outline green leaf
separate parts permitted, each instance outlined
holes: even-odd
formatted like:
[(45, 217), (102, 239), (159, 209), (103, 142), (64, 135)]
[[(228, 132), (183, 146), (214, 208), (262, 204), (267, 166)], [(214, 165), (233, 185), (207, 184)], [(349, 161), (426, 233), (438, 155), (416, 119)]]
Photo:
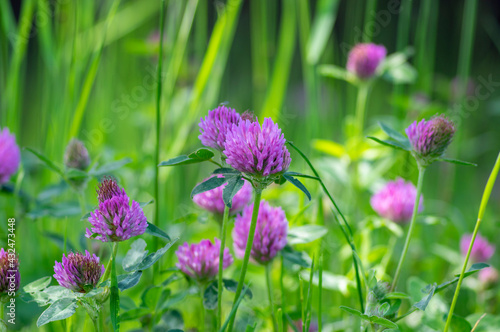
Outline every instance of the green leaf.
[(403, 63), (403, 64), (389, 68), (387, 70), (382, 77), (387, 80), (395, 84), (410, 84), (416, 81), (418, 75), (416, 69), (408, 63)]
[(124, 312), (121, 314), (120, 319), (122, 321), (137, 320), (142, 317), (148, 315), (150, 312), (149, 308), (136, 308)]
[(406, 145), (402, 143), (397, 141), (387, 140), (382, 140), (372, 136), (370, 136), (366, 137), (380, 144), (384, 145), (397, 149), (405, 150), (406, 151), (410, 151), (410, 148), (406, 146)]
[(150, 267), (151, 266), (163, 256), (172, 246), (178, 239), (179, 238), (176, 238), (162, 248), (155, 252), (149, 255), (141, 262), (137, 268), (139, 270), (144, 270)]
[(37, 327), (42, 326), (50, 322), (65, 319), (71, 316), (76, 312), (77, 307), (76, 299), (67, 298), (63, 298), (58, 300), (53, 303), (42, 313), (37, 321)]
[(212, 177), (207, 180), (199, 184), (195, 187), (191, 193), (191, 198), (192, 198), (196, 195), (213, 189), (223, 185), (227, 180), (226, 178)]
[(319, 67), (319, 73), (324, 76), (342, 80), (352, 83), (356, 82), (356, 77), (351, 73), (344, 68), (333, 65), (322, 65), (320, 66)]
[(28, 293), (31, 293), (43, 290), (44, 289), (51, 283), (52, 278), (51, 276), (47, 276), (39, 279), (28, 284), (29, 285), (24, 286), (23, 290)]
[(458, 160), (454, 159), (446, 158), (439, 158), (438, 161), (440, 161), (457, 164), (459, 165), (472, 166), (477, 166), (477, 164), (465, 161)]
[(364, 314), (357, 310), (349, 307), (344, 306), (340, 306), (340, 310), (341, 309), (347, 312), (352, 315), (356, 316), (366, 321), (380, 325), (390, 328), (395, 328), (395, 329), (399, 328), (398, 325), (391, 321), (387, 319), (381, 317), (375, 316), (371, 316)]
[(146, 249), (147, 244), (141, 237), (131, 244), (131, 249), (129, 249), (127, 253), (122, 262), (122, 266), (125, 271), (129, 272), (136, 271), (139, 265), (146, 257), (148, 253)]
[(31, 148), (27, 147), (23, 148), (33, 154), (49, 168), (57, 173), (62, 176), (64, 176), (64, 174), (62, 170), (57, 166), (49, 159), (47, 157)]
[(65, 174), (65, 178), (68, 179), (84, 179), (88, 177), (89, 176), (87, 172), (78, 169), (72, 168), (70, 168), (66, 170)]
[[(476, 273), (480, 270), (484, 268), (489, 267), (489, 264), (483, 263), (474, 263), (464, 274), (464, 278), (465, 278)], [(454, 279), (451, 280), (447, 282), (441, 284), (437, 286), (436, 292), (439, 292), (451, 285), (452, 285), (458, 282), (460, 274), (456, 274)], [(431, 286), (426, 286), (429, 287)]]
[(169, 241), (171, 240), (167, 233), (165, 233), (165, 232), (155, 225), (148, 222), (148, 227), (147, 225), (146, 233), (151, 235), (157, 237), (161, 238), (167, 241)]
[(223, 198), (224, 204), (229, 208), (233, 207), (232, 206), (232, 200), (233, 198), (243, 186), (245, 182), (244, 181), (241, 177), (242, 176), (232, 176), (227, 180), (227, 184), (223, 189)]
[(383, 315), (386, 316), (390, 316), (394, 315), (398, 312), (401, 305), (402, 301), (401, 299), (396, 299), (392, 305), (390, 305), (390, 309)]
[(285, 260), (293, 264), (296, 264), (302, 267), (307, 268), (310, 266), (307, 255), (303, 252), (299, 252), (294, 250), (293, 248), (288, 245), (281, 251), (281, 254)]
[(394, 129), (382, 122), (379, 122), (379, 125), (381, 128), (388, 136), (396, 141), (403, 143), (407, 142), (408, 148), (410, 148), (410, 144), (408, 138)]
[(97, 169), (95, 170), (91, 170), (87, 173), (95, 177), (99, 177), (104, 175), (108, 175), (112, 172), (122, 167), (127, 164), (132, 162), (132, 159), (127, 157), (120, 160), (111, 162), (103, 165)]
[(305, 186), (297, 179), (287, 172), (283, 174), (283, 177), (292, 184), (299, 189), (307, 196), (309, 200), (311, 200), (311, 196), (309, 192)]
[[(229, 291), (235, 293), (237, 289), (238, 283), (237, 281), (230, 279), (223, 279), (223, 286)], [(253, 293), (252, 293), (250, 288), (248, 287), (246, 292), (244, 293), (243, 294), (249, 298), (247, 299), (252, 299), (253, 297)]]
[(296, 177), (308, 178), (309, 179), (319, 180), (319, 178), (314, 176), (309, 175), (296, 172), (290, 171), (285, 173), (287, 174)]
[(159, 167), (170, 166), (186, 165), (191, 164), (198, 163), (210, 160), (215, 154), (210, 150), (205, 148), (201, 148), (188, 155), (182, 155), (162, 162), (158, 165)]
[(241, 174), (242, 173), (238, 171), (231, 168), (219, 168), (215, 170), (214, 169), (213, 174), (221, 174), (225, 175), (234, 176)]
[(135, 271), (134, 273), (128, 274), (123, 277), (123, 275), (120, 275), (121, 278), (119, 278), (118, 285), (119, 290), (122, 291), (133, 287), (138, 284), (142, 275), (142, 271)]
[[(455, 314), (453, 314), (451, 321), (450, 327), (450, 331), (457, 332), (469, 332), (473, 329), (472, 328), (471, 324), (464, 318)], [(449, 315), (445, 315), (445, 320), (448, 316)]]
[(217, 281), (213, 281), (215, 282), (210, 283), (206, 289), (205, 289), (203, 297), (203, 303), (204, 307), (208, 310), (213, 310), (217, 307), (218, 299), (218, 288)]
[(312, 242), (326, 235), (328, 231), (326, 227), (318, 225), (306, 225), (304, 226), (296, 227), (289, 229), (288, 234), (288, 244), (292, 245), (299, 244), (303, 244)]
[(117, 278), (116, 269), (115, 257), (112, 257), (111, 262), (111, 276), (110, 299), (110, 313), (112, 326), (114, 331), (119, 331), (120, 322), (119, 317), (119, 291)]
[(415, 307), (423, 311), (425, 311), (425, 310), (434, 294), (437, 288), (437, 286), (436, 284), (432, 284), (430, 288), (427, 295), (419, 301), (413, 305)]

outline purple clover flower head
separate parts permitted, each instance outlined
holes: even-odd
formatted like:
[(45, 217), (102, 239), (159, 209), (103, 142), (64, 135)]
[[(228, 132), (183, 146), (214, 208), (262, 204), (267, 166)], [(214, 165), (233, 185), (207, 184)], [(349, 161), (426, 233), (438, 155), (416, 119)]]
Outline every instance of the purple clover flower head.
[[(288, 222), (285, 213), (281, 207), (271, 207), (267, 201), (261, 201), (257, 221), (255, 235), (253, 245), (251, 251), (251, 257), (253, 261), (262, 264), (268, 264), (277, 254), (281, 250), (287, 245)], [(232, 234), (236, 256), (243, 258), (247, 243), (248, 235), (252, 217), (253, 205), (246, 206), (241, 215), (237, 216)]]
[(78, 169), (84, 171), (90, 164), (90, 160), (89, 156), (88, 151), (85, 146), (80, 140), (76, 139), (72, 139), (66, 148), (64, 158), (64, 163), (67, 168), (71, 168)]
[(5, 128), (2, 130), (0, 130), (0, 184), (7, 182), (12, 175), (17, 172), (20, 162), (20, 150), (16, 142), (15, 135), (10, 133), (9, 128)]
[(198, 136), (204, 146), (211, 147), (222, 152), (224, 150), (225, 146), (227, 132), (233, 124), (238, 124), (241, 117), (235, 110), (224, 106), (220, 106), (213, 110), (209, 111), (207, 116), (201, 119), (199, 124), (201, 135)]
[[(7, 293), (18, 290), (20, 285), (20, 277), (18, 257), (15, 253), (9, 253), (2, 248), (0, 250), (0, 293)], [(11, 256), (9, 260), (9, 255)]]
[(271, 118), (266, 118), (262, 126), (257, 121), (253, 122), (249, 120), (241, 121), (238, 125), (233, 124), (226, 136), (226, 146), (224, 153), (227, 157), (226, 162), (235, 169), (256, 178), (268, 177), (282, 173), (288, 170), (291, 160), (290, 154), (286, 147), (286, 140), (278, 125), (273, 122)]
[[(477, 234), (475, 241), (472, 248), (470, 257), (473, 262), (486, 262), (491, 258), (495, 251), (495, 247), (488, 242), (487, 239), (483, 238), (480, 234)], [(469, 248), (472, 237), (472, 234), (467, 234), (462, 237), (460, 243), (460, 248), (463, 255), (466, 256)]]
[[(415, 186), (410, 181), (406, 182), (403, 179), (399, 178), (394, 181), (389, 182), (372, 196), (370, 202), (372, 207), (380, 216), (401, 224), (408, 223), (412, 216), (417, 192)], [(420, 197), (418, 212), (421, 212), (423, 208), (423, 196)]]
[(351, 50), (348, 55), (347, 66), (347, 70), (355, 74), (358, 78), (363, 79), (368, 79), (372, 77), (375, 73), (377, 69), (381, 62), (385, 59), (387, 51), (385, 47), (381, 45), (377, 45), (372, 43), (361, 43), (354, 46)]
[(96, 239), (106, 242), (117, 242), (126, 240), (134, 236), (142, 235), (145, 232), (148, 225), (147, 220), (141, 207), (136, 201), (132, 201), (132, 205), (128, 204), (130, 200), (123, 189), (119, 187), (114, 179), (106, 179), (101, 184), (98, 190), (99, 208), (90, 214), (89, 221), (93, 227), (89, 230), (87, 227), (86, 237), (91, 238), (93, 233), (97, 234)]
[[(227, 183), (208, 191), (203, 192), (194, 196), (193, 200), (197, 205), (206, 210), (212, 213), (219, 214), (223, 214), (225, 205), (223, 199), (223, 190)], [(232, 206), (230, 209), (230, 214), (234, 214), (239, 212), (249, 203), (252, 198), (252, 185), (245, 180), (244, 179), (245, 183), (241, 189), (235, 195), (232, 200)], [(223, 175), (219, 174), (218, 177), (223, 179)], [(212, 175), (210, 178), (216, 175)], [(207, 178), (205, 181), (209, 179)]]
[[(178, 260), (177, 267), (187, 275), (199, 281), (207, 281), (212, 279), (219, 273), (219, 257), (221, 242), (219, 239), (215, 238), (215, 244), (207, 239), (203, 240), (199, 243), (194, 244), (190, 244), (186, 242), (177, 249), (176, 253)], [(233, 258), (228, 248), (224, 248), (223, 265), (223, 269), (225, 269), (233, 263)]]
[(63, 254), (62, 263), (55, 261), (54, 272), (54, 277), (60, 285), (75, 292), (86, 293), (96, 287), (101, 277), (105, 273), (105, 268), (103, 264), (100, 264), (100, 259), (95, 254), (91, 255), (87, 250), (85, 254), (79, 253), (69, 253), (67, 256)]
[(450, 144), (456, 130), (454, 124), (448, 119), (442, 115), (441, 116), (435, 117), (428, 121), (424, 119), (417, 123), (417, 120), (409, 126), (405, 131), (408, 137), (416, 158), (423, 166), (427, 166), (444, 153), (449, 144)]

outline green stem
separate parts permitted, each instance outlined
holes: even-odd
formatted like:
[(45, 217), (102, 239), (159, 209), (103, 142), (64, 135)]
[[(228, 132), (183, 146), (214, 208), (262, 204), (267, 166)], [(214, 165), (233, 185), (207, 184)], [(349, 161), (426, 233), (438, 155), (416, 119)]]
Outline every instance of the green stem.
[(272, 291), (271, 270), (271, 263), (269, 263), (265, 266), (265, 270), (267, 289), (267, 293), (269, 301), (271, 312), (271, 316), (273, 324), (273, 330), (276, 332), (278, 331), (277, 319), (276, 318), (274, 304)]
[[(281, 300), (281, 304), (282, 316), (284, 317), (286, 316), (285, 307), (284, 300), (285, 302), (285, 292), (283, 278), (284, 280), (284, 259), (282, 254), (281, 256), (281, 267), (280, 280)], [(287, 330), (287, 323), (286, 319), (282, 319), (282, 330), (285, 331)]]
[(203, 302), (204, 298), (204, 288), (205, 288), (203, 284), (200, 284), (199, 286), (200, 308), (200, 327), (199, 331), (202, 332), (205, 330), (205, 310)]
[(218, 283), (218, 309), (217, 326), (217, 330), (220, 330), (222, 323), (222, 304), (223, 282), (223, 269), (224, 253), (226, 238), (227, 228), (227, 224), (229, 213), (229, 208), (225, 205), (223, 216), (221, 228), (221, 244), (219, 256), (219, 260)]
[(319, 275), (318, 286), (319, 290), (318, 297), (318, 331), (322, 331), (322, 288), (323, 268), (323, 254), (320, 255), (319, 264)]
[(101, 279), (101, 282), (105, 281), (109, 278), (111, 271), (112, 260), (115, 259), (116, 253), (117, 255), (117, 250), (118, 246), (116, 241), (114, 244), (113, 242), (113, 251), (109, 261), (108, 262), (105, 272)]
[(453, 313), (458, 297), (464, 275), (470, 256), (478, 230), (484, 215), (485, 209), (495, 182), (497, 176), (500, 169), (500, 152), (496, 161), (496, 162), (488, 180), (483, 194), (476, 223), (472, 237), (469, 247), (462, 269), (455, 292), (447, 319), (445, 327), (444, 332), (447, 332), (450, 326)]
[(5, 303), (2, 301), (0, 301), (0, 321), (3, 321), (4, 319), (4, 315)]
[(356, 119), (356, 137), (361, 137), (363, 133), (364, 126), (365, 114), (366, 105), (369, 89), (369, 83), (363, 82), (358, 86), (358, 91), (356, 103), (356, 111), (355, 115)]
[[(262, 192), (262, 189), (254, 188), (255, 195), (253, 209), (252, 218), (247, 240), (247, 243), (240, 277), (235, 295), (233, 304), (233, 308), (237, 309), (238, 304), (238, 300), (242, 291), (249, 260), (254, 238), (257, 220), (260, 204)], [(233, 328), (234, 323), (237, 311), (231, 318), (229, 325), (229, 332), (231, 332)]]
[(418, 174), (417, 192), (414, 204), (414, 208), (409, 228), (405, 242), (402, 254), (399, 261), (394, 278), (391, 288), (391, 292), (395, 290), (401, 270), (404, 261), (408, 250), (411, 237), (414, 229), (416, 217), (418, 213), (419, 204), (422, 191), (423, 180), (425, 172), (425, 167), (418, 165), (419, 175)]

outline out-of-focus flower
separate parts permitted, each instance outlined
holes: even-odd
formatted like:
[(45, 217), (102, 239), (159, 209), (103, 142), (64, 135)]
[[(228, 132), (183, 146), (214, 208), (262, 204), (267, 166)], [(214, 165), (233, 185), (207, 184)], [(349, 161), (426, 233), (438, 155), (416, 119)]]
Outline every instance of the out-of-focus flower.
[(227, 133), (233, 124), (238, 124), (241, 118), (239, 114), (233, 109), (223, 106), (219, 106), (219, 107), (208, 112), (208, 114), (205, 118), (201, 118), (199, 125), (201, 134), (198, 137), (203, 145), (213, 148), (222, 152), (225, 147)]
[(450, 86), (451, 100), (456, 101), (463, 97), (467, 97), (474, 96), (476, 85), (475, 81), (470, 78), (464, 80), (459, 77), (456, 77), (452, 79)]
[(89, 156), (88, 151), (82, 141), (76, 139), (72, 139), (69, 143), (66, 149), (64, 157), (64, 163), (66, 167), (71, 168), (78, 169), (84, 171), (90, 164), (90, 160)]
[[(477, 234), (471, 251), (470, 258), (473, 262), (486, 262), (491, 258), (495, 251), (495, 247), (488, 242), (487, 239), (483, 238), (480, 234)], [(472, 237), (472, 234), (467, 234), (462, 236), (460, 243), (460, 248), (463, 255), (466, 256), (469, 248)]]
[(491, 267), (487, 267), (481, 270), (480, 270), (478, 274), (478, 278), (483, 285), (488, 286), (496, 284), (498, 282), (498, 278), (499, 276), (498, 272), (495, 268)]
[(85, 250), (85, 254), (79, 253), (69, 253), (67, 256), (63, 254), (62, 263), (55, 262), (54, 270), (55, 274), (53, 275), (60, 285), (73, 291), (81, 293), (86, 293), (96, 287), (105, 270), (104, 265), (100, 264), (100, 259), (95, 254), (91, 255)]
[(98, 195), (99, 205), (98, 209), (92, 212), (88, 220), (94, 226), (89, 230), (87, 227), (86, 237), (91, 238), (94, 233), (98, 235), (95, 238), (104, 242), (117, 242), (126, 240), (134, 236), (140, 235), (144, 233), (148, 225), (147, 220), (141, 207), (136, 201), (132, 201), (132, 205), (128, 204), (130, 200), (123, 189), (119, 187), (114, 179), (105, 179), (100, 185), (97, 191)]
[[(194, 244), (190, 244), (186, 242), (177, 249), (176, 253), (178, 260), (177, 267), (187, 275), (201, 282), (205, 282), (211, 280), (218, 274), (219, 268), (219, 257), (221, 242), (216, 238), (213, 244), (209, 239), (202, 240), (200, 243)], [(228, 248), (224, 248), (223, 265), (223, 269), (225, 269), (233, 263), (233, 258)]]
[[(394, 181), (389, 182), (380, 190), (375, 193), (371, 198), (370, 202), (373, 209), (381, 216), (397, 223), (406, 223), (411, 219), (414, 207), (417, 191), (414, 185), (410, 182), (405, 182), (403, 179), (399, 178)], [(421, 212), (423, 208), (423, 198), (421, 195), (418, 212)]]
[[(286, 246), (287, 242), (288, 223), (285, 213), (281, 207), (271, 207), (267, 201), (261, 201), (256, 226), (255, 235), (251, 252), (251, 258), (256, 262), (262, 264), (266, 264), (272, 260), (277, 254), (281, 250)], [(252, 216), (253, 206), (251, 205), (244, 208), (242, 214), (237, 216), (232, 234), (236, 256), (241, 258), (244, 257)]]
[[(212, 213), (223, 214), (224, 210), (223, 190), (227, 183), (223, 185), (208, 191), (203, 192), (194, 196), (193, 200), (197, 205), (206, 210)], [(245, 180), (244, 179), (245, 183), (241, 189), (235, 195), (232, 200), (232, 206), (229, 212), (233, 214), (239, 212), (248, 204), (252, 197), (252, 185)], [(218, 174), (218, 178), (223, 178), (223, 175)], [(213, 177), (214, 175), (210, 177), (209, 178)], [(207, 178), (205, 181), (209, 179)]]
[[(317, 332), (318, 330), (318, 323), (315, 321), (311, 321), (310, 323), (308, 332)], [(304, 324), (302, 320), (301, 319), (294, 322), (295, 327), (299, 330), (297, 331), (303, 331)], [(291, 327), (289, 327), (288, 330), (289, 332), (293, 332), (295, 330)]]
[(254, 179), (258, 179), (267, 178), (284, 172), (289, 168), (291, 161), (290, 154), (286, 147), (286, 141), (278, 125), (273, 122), (271, 118), (266, 118), (261, 127), (257, 120), (253, 122), (249, 120), (241, 121), (237, 126), (234, 123), (226, 135), (226, 144), (224, 153), (227, 157), (226, 162), (235, 169), (249, 175)]
[(452, 122), (444, 116), (442, 114), (441, 116), (435, 117), (428, 121), (423, 119), (419, 122), (416, 121), (409, 126), (405, 131), (408, 137), (414, 152), (415, 156), (422, 166), (427, 166), (442, 155), (452, 140), (453, 137), (456, 130)]
[[(17, 255), (13, 253), (9, 253), (2, 248), (0, 250), (0, 293), (5, 293), (14, 292), (18, 290), (20, 285), (20, 280), (19, 263)], [(10, 259), (8, 258), (10, 254)]]
[(368, 79), (372, 77), (375, 73), (377, 69), (381, 62), (385, 59), (387, 51), (385, 47), (381, 45), (377, 45), (372, 43), (361, 43), (354, 46), (348, 55), (347, 66), (348, 71), (354, 73), (358, 78), (363, 79)]
[(2, 130), (0, 130), (0, 184), (7, 182), (12, 175), (17, 172), (20, 162), (20, 150), (16, 142), (15, 135), (10, 133), (9, 128), (5, 128)]

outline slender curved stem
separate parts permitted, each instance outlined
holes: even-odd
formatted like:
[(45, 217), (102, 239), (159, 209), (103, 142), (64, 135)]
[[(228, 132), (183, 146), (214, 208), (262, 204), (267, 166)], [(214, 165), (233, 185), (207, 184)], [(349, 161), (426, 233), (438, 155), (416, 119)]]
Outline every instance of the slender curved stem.
[(226, 238), (227, 228), (227, 224), (229, 213), (229, 208), (225, 205), (223, 216), (221, 227), (221, 242), (219, 258), (218, 284), (218, 309), (217, 326), (217, 330), (220, 330), (222, 323), (222, 304), (223, 282), (223, 269), (224, 253)]
[(414, 228), (415, 224), (416, 216), (418, 213), (419, 204), (422, 190), (423, 180), (425, 172), (425, 167), (418, 165), (419, 175), (418, 174), (417, 192), (414, 204), (414, 208), (409, 228), (405, 242), (402, 254), (399, 261), (393, 281), (391, 288), (391, 292), (395, 290), (400, 275), (401, 269), (408, 251), (409, 245)]
[(269, 301), (271, 312), (271, 316), (273, 324), (273, 330), (276, 332), (278, 331), (277, 318), (276, 320), (275, 310), (272, 291), (271, 270), (271, 263), (269, 263), (265, 266), (265, 270), (267, 289), (267, 293)]
[[(244, 258), (240, 277), (235, 295), (233, 305), (233, 309), (239, 305), (238, 300), (242, 291), (249, 260), (254, 238), (257, 220), (260, 205), (262, 190), (260, 189), (254, 188), (255, 195), (254, 200), (253, 210), (251, 223), (248, 235)], [(229, 331), (232, 331), (236, 315), (236, 312), (232, 317), (229, 323)]]
[(351, 247), (353, 252), (353, 263), (355, 271), (357, 287), (361, 311), (364, 311), (363, 293), (359, 273), (360, 266), (359, 268), (354, 252), (356, 251), (353, 239), (353, 235), (352, 230), (349, 225), (345, 217), (341, 211), (333, 198), (327, 189), (324, 183), (318, 173), (309, 160), (302, 151), (291, 142), (287, 140), (287, 143), (295, 149), (301, 156), (306, 162), (316, 177), (317, 178), (310, 178), (317, 180), (320, 184), (324, 192), (328, 197), (334, 207), (341, 218), (345, 227), (348, 231), (346, 233), (343, 227), (339, 222), (340, 227), (347, 241)]
[(470, 256), (478, 230), (484, 215), (485, 209), (493, 188), (495, 181), (500, 169), (500, 152), (496, 161), (496, 162), (488, 180), (483, 194), (476, 223), (469, 247), (462, 269), (455, 292), (447, 319), (445, 327), (444, 332), (447, 332), (450, 326), (453, 313), (458, 297), (464, 275)]

